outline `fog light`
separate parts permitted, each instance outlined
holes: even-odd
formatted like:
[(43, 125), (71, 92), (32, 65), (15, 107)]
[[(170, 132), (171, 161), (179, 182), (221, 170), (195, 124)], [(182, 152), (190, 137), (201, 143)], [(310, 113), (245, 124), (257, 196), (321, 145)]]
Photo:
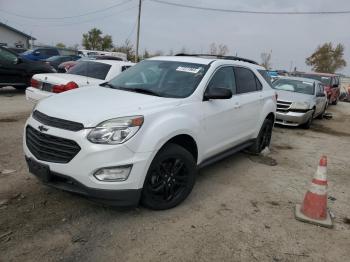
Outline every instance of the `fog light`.
[(97, 180), (102, 181), (112, 182), (123, 181), (127, 180), (131, 170), (132, 166), (130, 165), (127, 166), (111, 167), (102, 168), (98, 170), (94, 173), (94, 176)]

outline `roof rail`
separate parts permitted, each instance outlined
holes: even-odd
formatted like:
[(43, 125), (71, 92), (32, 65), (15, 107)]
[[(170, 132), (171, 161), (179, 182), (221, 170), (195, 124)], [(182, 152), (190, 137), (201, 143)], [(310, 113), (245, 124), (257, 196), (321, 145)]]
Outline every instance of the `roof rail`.
[(211, 57), (219, 59), (233, 60), (245, 62), (257, 65), (259, 65), (256, 61), (240, 57), (234, 56), (224, 56), (220, 55), (204, 54), (190, 54), (180, 53), (175, 55), (176, 56), (185, 56), (202, 57)]

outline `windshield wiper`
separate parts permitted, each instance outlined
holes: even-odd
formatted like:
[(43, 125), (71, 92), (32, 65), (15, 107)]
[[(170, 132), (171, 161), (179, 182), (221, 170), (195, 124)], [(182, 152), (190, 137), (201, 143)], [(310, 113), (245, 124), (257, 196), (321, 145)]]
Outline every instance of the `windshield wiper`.
[(140, 88), (131, 88), (119, 87), (115, 87), (116, 89), (120, 89), (120, 90), (133, 92), (145, 94), (150, 95), (156, 96), (160, 96), (161, 95), (151, 90)]
[(105, 83), (102, 83), (99, 85), (104, 87), (107, 86), (107, 87), (115, 89), (116, 87), (113, 85), (107, 82), (103, 82)]

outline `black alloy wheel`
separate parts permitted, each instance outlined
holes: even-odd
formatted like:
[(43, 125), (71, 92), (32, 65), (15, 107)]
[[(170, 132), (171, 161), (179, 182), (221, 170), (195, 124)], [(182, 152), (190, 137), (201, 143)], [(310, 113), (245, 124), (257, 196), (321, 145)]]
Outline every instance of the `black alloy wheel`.
[(265, 147), (269, 147), (269, 146), (271, 142), (272, 133), (273, 125), (273, 121), (270, 119), (265, 119), (261, 128), (258, 136), (255, 141), (253, 145), (249, 147), (248, 151), (253, 154), (259, 154)]
[(196, 163), (191, 154), (185, 149), (175, 144), (169, 144), (156, 155), (148, 171), (144, 184), (141, 202), (146, 206), (146, 207), (157, 210), (169, 209), (177, 205), (187, 198), (193, 187), (195, 181), (196, 169)]

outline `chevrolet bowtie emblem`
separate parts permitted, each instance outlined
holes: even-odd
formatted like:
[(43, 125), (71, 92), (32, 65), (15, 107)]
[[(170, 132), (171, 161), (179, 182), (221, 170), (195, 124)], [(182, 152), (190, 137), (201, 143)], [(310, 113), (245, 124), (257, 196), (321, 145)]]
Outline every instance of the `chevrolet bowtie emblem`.
[(48, 128), (44, 127), (46, 126), (41, 125), (37, 127), (39, 128), (38, 129), (42, 132), (44, 132), (48, 131)]

